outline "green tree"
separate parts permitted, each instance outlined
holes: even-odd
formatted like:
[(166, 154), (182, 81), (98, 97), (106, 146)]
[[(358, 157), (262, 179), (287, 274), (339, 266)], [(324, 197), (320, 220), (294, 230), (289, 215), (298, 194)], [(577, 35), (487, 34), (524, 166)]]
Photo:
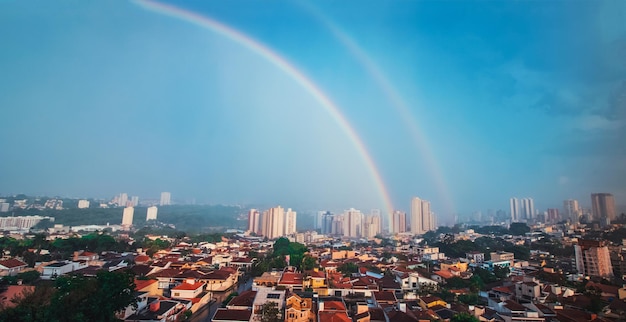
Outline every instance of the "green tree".
[(276, 302), (272, 302), (270, 301), (262, 305), (261, 312), (261, 322), (279, 322), (283, 321), (281, 316), (280, 311)]
[(133, 274), (126, 272), (116, 272), (100, 271), (95, 278), (89, 278), (81, 276), (65, 276), (58, 278), (56, 282), (57, 290), (51, 301), (51, 314), (54, 320), (62, 322), (68, 321), (116, 321), (115, 313), (124, 309), (129, 305), (136, 306), (136, 299), (134, 295), (134, 285)]
[(15, 306), (10, 308), (4, 308), (0, 307), (0, 321), (30, 322), (39, 321), (51, 321), (50, 314), (50, 300), (55, 292), (55, 288), (45, 285), (47, 286), (38, 286), (32, 291), (25, 291), (20, 295), (16, 296), (12, 301)]
[(302, 261), (301, 269), (304, 271), (305, 270), (309, 270), (313, 269), (316, 265), (316, 258), (313, 257), (309, 255), (305, 255)]
[(468, 313), (458, 313), (453, 316), (450, 321), (453, 322), (479, 322), (480, 320), (474, 316)]
[(501, 279), (508, 277), (510, 270), (508, 267), (503, 267), (496, 265), (494, 267), (493, 274), (494, 274), (496, 278)]
[(337, 271), (341, 272), (344, 276), (348, 276), (352, 274), (353, 273), (357, 273), (358, 271), (358, 266), (355, 264), (350, 262), (348, 263), (343, 264), (337, 268)]
[(526, 233), (530, 232), (530, 228), (524, 223), (511, 223), (510, 227), (509, 228), (509, 233), (512, 235), (523, 235)]

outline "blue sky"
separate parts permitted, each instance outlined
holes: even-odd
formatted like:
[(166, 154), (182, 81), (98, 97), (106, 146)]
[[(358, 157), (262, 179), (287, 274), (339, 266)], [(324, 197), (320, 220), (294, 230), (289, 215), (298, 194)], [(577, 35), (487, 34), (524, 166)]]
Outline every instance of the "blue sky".
[[(538, 208), (560, 207), (564, 198), (576, 198), (588, 206), (590, 192), (613, 192), (619, 204), (626, 204), (626, 23), (625, 1), (361, 1), (271, 2), (249, 1), (177, 1), (172, 4), (220, 22), (267, 46), (302, 71), (337, 104), (367, 147), (382, 176), (396, 208), (407, 210), (412, 195), (428, 199), (444, 223), (452, 212), (463, 213), (489, 209), (507, 209), (509, 197), (533, 197)], [(135, 2), (69, 1), (0, 1), (0, 71), (2, 122), (0, 129), (0, 192), (109, 197), (120, 192), (154, 198), (162, 191), (171, 191), (173, 196), (211, 203), (245, 203), (278, 204), (303, 209), (381, 208), (380, 196), (361, 156), (337, 123), (306, 90), (271, 62), (237, 42), (176, 17), (153, 12)], [(356, 52), (355, 48), (378, 69), (409, 109), (409, 118), (401, 113)], [(411, 123), (416, 126), (423, 142), (417, 144), (408, 127)]]

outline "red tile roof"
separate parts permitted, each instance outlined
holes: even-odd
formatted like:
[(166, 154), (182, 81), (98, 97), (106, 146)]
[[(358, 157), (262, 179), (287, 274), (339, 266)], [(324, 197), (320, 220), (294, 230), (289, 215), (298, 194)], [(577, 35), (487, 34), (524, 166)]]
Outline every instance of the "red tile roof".
[(200, 282), (192, 284), (187, 283), (183, 283), (173, 288), (172, 290), (196, 290), (201, 287), (204, 286), (204, 283)]
[(8, 268), (14, 268), (22, 266), (27, 266), (27, 264), (19, 260), (15, 259), (11, 258), (13, 259), (4, 260), (0, 261), (0, 265), (1, 265)]
[(279, 282), (279, 284), (296, 285), (301, 285), (303, 280), (302, 274), (298, 273), (286, 272), (284, 273), (283, 273)]
[(135, 290), (138, 291), (144, 289), (152, 284), (156, 283), (158, 281), (156, 280), (141, 280), (135, 279), (134, 284), (135, 282)]
[(318, 314), (318, 321), (321, 322), (352, 322), (352, 319), (348, 316), (346, 312), (321, 311)]
[(346, 308), (343, 302), (339, 301), (324, 301), (324, 310), (346, 310)]

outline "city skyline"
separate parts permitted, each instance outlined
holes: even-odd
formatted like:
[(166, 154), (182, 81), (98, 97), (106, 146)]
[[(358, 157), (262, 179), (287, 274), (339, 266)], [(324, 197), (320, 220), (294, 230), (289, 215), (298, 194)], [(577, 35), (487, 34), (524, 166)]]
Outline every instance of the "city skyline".
[(626, 65), (623, 60), (626, 26), (620, 21), (626, 11), (624, 2), (601, 1), (570, 6), (564, 3), (490, 2), (478, 5), (462, 2), (370, 2), (363, 6), (325, 2), (263, 4), (251, 2), (236, 9), (224, 3), (134, 1), (120, 4), (72, 2), (55, 4), (43, 3), (1, 2), (0, 24), (6, 50), (0, 53), (0, 84), (7, 92), (0, 99), (9, 121), (0, 129), (0, 143), (8, 153), (0, 162), (0, 193), (112, 197), (128, 190), (127, 201), (168, 191), (177, 198), (227, 204), (288, 204), (295, 209), (381, 209), (385, 218), (395, 210), (409, 211), (408, 200), (417, 195), (429, 201), (440, 223), (449, 222), (454, 214), (470, 213), (479, 209), (508, 209), (507, 200), (514, 196), (531, 196), (535, 209), (560, 208), (564, 200), (574, 199), (586, 207), (593, 192), (612, 193), (619, 213), (626, 201), (626, 151), (621, 143), (626, 133)]

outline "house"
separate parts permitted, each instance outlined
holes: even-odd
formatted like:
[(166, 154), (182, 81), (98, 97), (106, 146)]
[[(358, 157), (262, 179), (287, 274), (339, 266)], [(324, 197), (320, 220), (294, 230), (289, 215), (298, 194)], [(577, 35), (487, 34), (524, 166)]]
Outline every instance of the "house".
[(291, 291), (301, 291), (303, 286), (303, 274), (299, 273), (292, 269), (286, 268), (279, 280), (278, 285), (290, 290)]
[(421, 296), (419, 300), (419, 304), (422, 309), (425, 310), (440, 306), (445, 308), (446, 306), (447, 308), (447, 303), (442, 299), (436, 296)]
[(319, 308), (318, 315), (318, 322), (352, 322), (352, 319), (348, 316), (346, 306), (342, 299), (334, 297), (330, 297), (328, 298), (320, 298)]
[(238, 310), (252, 310), (255, 297), (256, 297), (257, 292), (255, 291), (248, 290), (233, 298), (229, 302), (226, 307), (227, 309)]
[(307, 271), (306, 273), (307, 275), (303, 282), (303, 286), (306, 288), (310, 288), (314, 290), (315, 291), (318, 289), (323, 288), (327, 288), (325, 272), (320, 271), (316, 268), (315, 268), (311, 271)]
[(225, 291), (233, 287), (237, 281), (238, 276), (236, 271), (231, 268), (223, 268), (217, 270), (205, 275), (204, 279), (207, 283), (207, 290), (214, 291)]
[(8, 259), (6, 260), (1, 260), (0, 263), (0, 276), (14, 276), (23, 271), (28, 265), (25, 263), (17, 259)]
[(259, 320), (261, 312), (263, 305), (269, 302), (273, 302), (276, 303), (278, 308), (282, 312), (285, 305), (285, 291), (273, 290), (275, 289), (265, 287), (261, 287), (257, 290), (257, 294), (254, 300), (253, 305), (253, 313), (254, 315), (252, 319)]
[(62, 262), (58, 262), (47, 265), (43, 267), (43, 271), (41, 277), (41, 279), (47, 280), (54, 279), (59, 276), (69, 273), (76, 270), (88, 267), (87, 262), (76, 262), (64, 261)]
[(148, 321), (153, 322), (165, 322), (182, 320), (185, 312), (191, 308), (191, 302), (183, 300), (160, 300), (156, 298), (147, 298), (148, 303), (144, 310), (134, 313), (126, 318), (125, 321), (130, 322), (144, 322)]
[(312, 298), (308, 297), (302, 297), (292, 292), (286, 299), (285, 318), (284, 322), (307, 322), (315, 320), (315, 314), (313, 310), (313, 303)]
[(135, 279), (134, 281), (135, 287), (135, 291), (140, 292), (144, 292), (148, 293), (149, 296), (158, 296), (162, 295), (162, 290), (158, 290), (158, 282), (159, 281), (150, 279), (151, 280), (145, 280)]
[(171, 289), (171, 294), (172, 298), (178, 298), (189, 299), (196, 298), (204, 289), (205, 284), (201, 282), (196, 282), (192, 279), (188, 279), (179, 285), (176, 286)]

